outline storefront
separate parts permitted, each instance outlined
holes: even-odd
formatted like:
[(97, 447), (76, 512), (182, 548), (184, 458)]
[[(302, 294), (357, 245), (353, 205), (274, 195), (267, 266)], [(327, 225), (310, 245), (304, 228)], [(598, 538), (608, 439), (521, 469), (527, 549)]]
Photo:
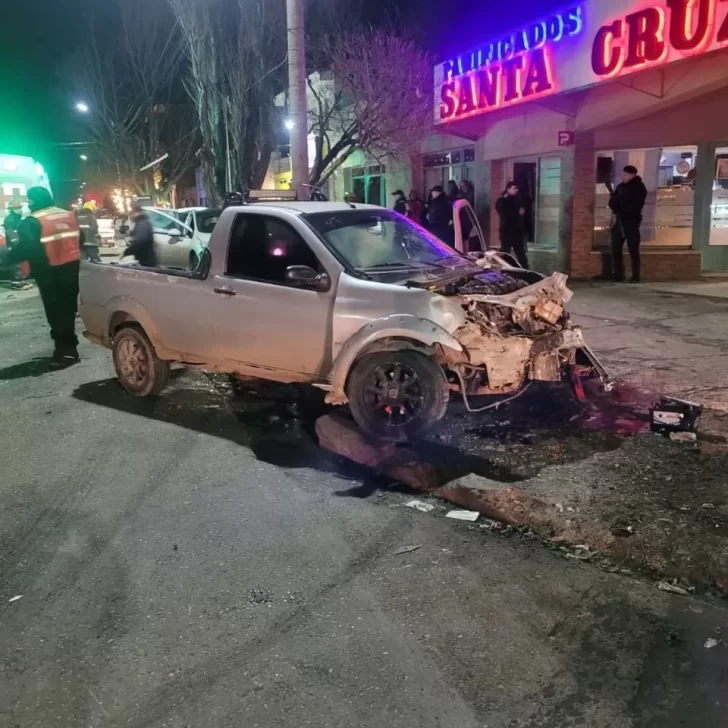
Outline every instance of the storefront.
[(644, 279), (698, 278), (702, 271), (728, 270), (728, 129), (724, 121), (728, 116), (728, 3), (711, 0), (656, 0), (646, 7), (644, 0), (586, 0), (530, 24), (438, 65), (435, 70), (437, 139), (448, 139), (446, 146), (429, 143), (422, 161), (427, 182), (427, 160), (454, 149), (453, 139), (459, 139), (461, 149), (474, 148), (471, 171), (479, 214), (488, 222), (492, 241), (497, 242), (497, 222), (491, 208), (509, 179), (517, 182), (523, 196), (530, 255), (535, 265), (543, 269), (556, 268), (584, 278), (600, 273), (608, 250), (611, 221), (608, 186), (618, 182), (625, 164), (636, 165), (649, 191), (642, 228)]

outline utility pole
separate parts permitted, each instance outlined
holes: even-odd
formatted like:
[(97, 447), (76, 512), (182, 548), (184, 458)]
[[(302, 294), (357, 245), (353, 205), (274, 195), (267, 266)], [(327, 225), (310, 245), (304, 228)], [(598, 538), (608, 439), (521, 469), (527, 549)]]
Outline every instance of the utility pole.
[(305, 185), (309, 182), (308, 154), (308, 131), (306, 81), (307, 77), (306, 70), (304, 21), (304, 0), (287, 0), (287, 33), (289, 84), (289, 104), (291, 155), (292, 187), (296, 192), (299, 199), (308, 199), (308, 189)]

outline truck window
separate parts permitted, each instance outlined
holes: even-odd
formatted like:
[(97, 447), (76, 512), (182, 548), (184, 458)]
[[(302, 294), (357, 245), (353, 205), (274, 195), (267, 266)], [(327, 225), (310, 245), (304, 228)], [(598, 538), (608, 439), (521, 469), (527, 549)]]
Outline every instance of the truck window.
[(225, 274), (230, 277), (252, 279), (277, 284), (284, 284), (287, 267), (295, 265), (305, 265), (320, 273), (321, 267), (317, 258), (308, 245), (292, 227), (284, 222), (267, 216), (251, 214), (242, 214), (237, 216), (234, 223), (229, 245)]

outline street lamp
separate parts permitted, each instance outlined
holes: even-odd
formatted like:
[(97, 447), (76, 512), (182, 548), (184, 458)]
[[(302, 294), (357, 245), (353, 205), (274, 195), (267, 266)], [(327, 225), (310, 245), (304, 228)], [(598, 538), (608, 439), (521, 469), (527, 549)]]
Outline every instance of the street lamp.
[(84, 114), (89, 112), (89, 107), (87, 103), (83, 102), (77, 102), (74, 108), (79, 112)]
[(81, 153), (80, 158), (83, 161), (87, 161), (88, 159), (87, 155)]

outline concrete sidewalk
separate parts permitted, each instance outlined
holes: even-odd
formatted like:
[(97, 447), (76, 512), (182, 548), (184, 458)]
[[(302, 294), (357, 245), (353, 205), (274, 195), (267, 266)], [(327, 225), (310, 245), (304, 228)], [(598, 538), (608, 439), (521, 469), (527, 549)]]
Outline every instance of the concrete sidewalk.
[(585, 329), (587, 340), (615, 376), (621, 378), (651, 394), (665, 394), (684, 397), (702, 403), (707, 410), (704, 424), (712, 429), (728, 429), (728, 385), (725, 374), (725, 365), (728, 360), (728, 301), (699, 295), (701, 290), (713, 297), (715, 284), (694, 284), (688, 294), (622, 284), (577, 284), (573, 286), (575, 295), (569, 307), (575, 320)]

